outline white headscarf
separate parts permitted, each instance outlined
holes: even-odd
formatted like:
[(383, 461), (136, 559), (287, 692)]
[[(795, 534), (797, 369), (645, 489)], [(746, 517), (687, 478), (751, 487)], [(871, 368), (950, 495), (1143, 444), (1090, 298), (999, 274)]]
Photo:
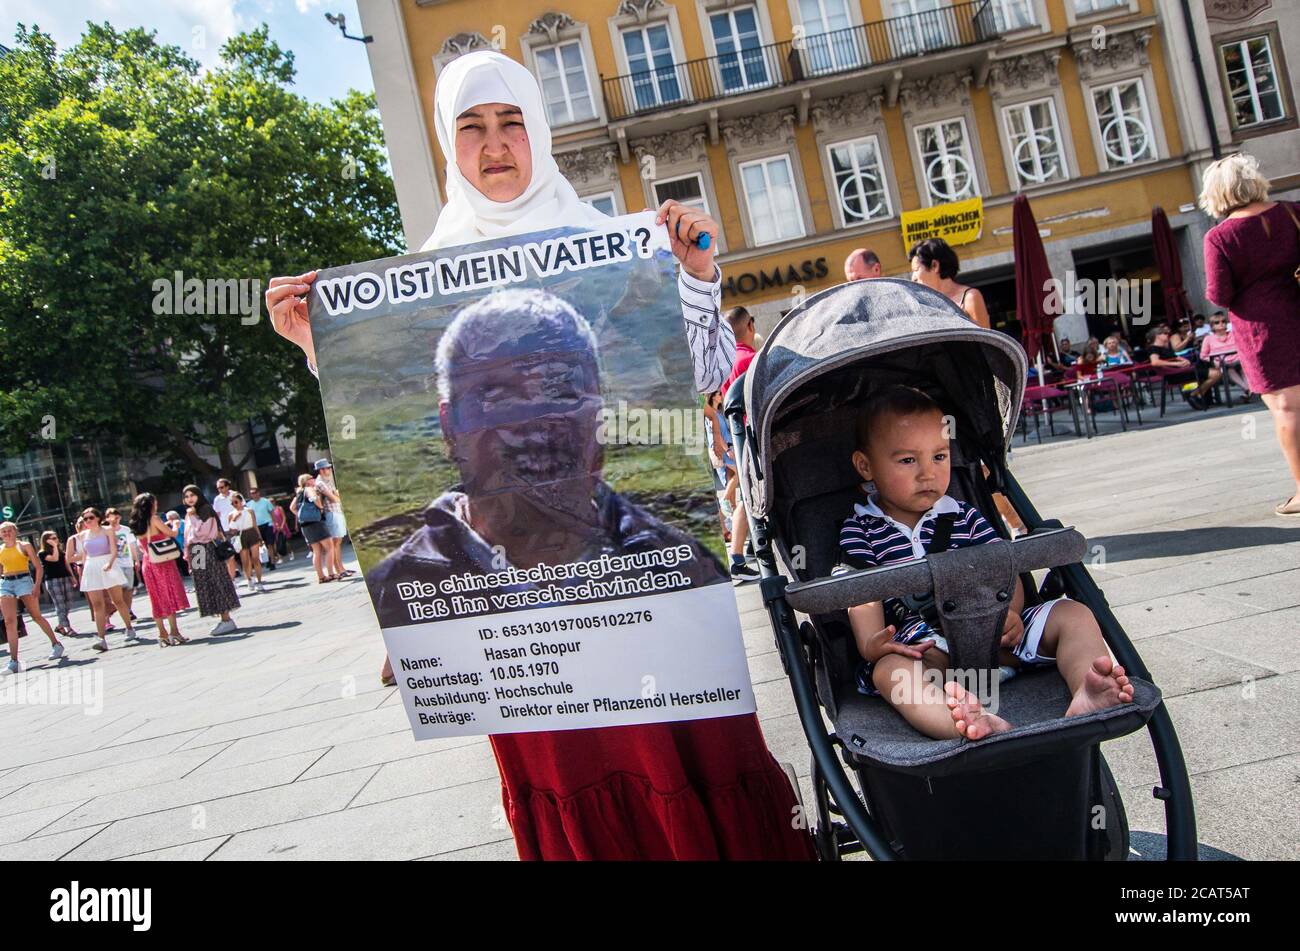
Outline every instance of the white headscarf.
[[(525, 67), (499, 52), (485, 50), (464, 54), (447, 65), (438, 78), (435, 93), (435, 128), (446, 162), (447, 202), (439, 216), (432, 234), (420, 250), (425, 251), (562, 226), (598, 224), (608, 216), (579, 199), (571, 184), (561, 174), (551, 152), (551, 133), (536, 80)], [(532, 177), (522, 194), (508, 202), (496, 202), (484, 195), (461, 174), (456, 162), (455, 138), (457, 117), (472, 106), (496, 101), (517, 106), (521, 110), (531, 149)]]

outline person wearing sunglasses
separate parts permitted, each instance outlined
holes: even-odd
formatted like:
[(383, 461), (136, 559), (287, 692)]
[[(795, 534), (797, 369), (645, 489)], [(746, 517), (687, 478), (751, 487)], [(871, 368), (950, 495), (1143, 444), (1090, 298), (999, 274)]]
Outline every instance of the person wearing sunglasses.
[(1210, 318), (1209, 333), (1202, 339), (1200, 353), (1202, 361), (1213, 364), (1219, 358), (1229, 379), (1243, 391), (1242, 401), (1249, 401), (1252, 395), (1242, 370), (1235, 340), (1225, 314), (1217, 313)]
[(109, 649), (106, 637), (108, 618), (115, 607), (124, 624), (127, 640), (133, 642), (139, 639), (131, 623), (129, 606), (123, 590), (127, 580), (118, 564), (118, 540), (116, 534), (105, 527), (101, 513), (96, 508), (87, 508), (82, 512), (83, 528), (77, 536), (76, 558), (82, 569), (80, 588), (90, 602), (97, 630), (97, 640), (91, 647), (101, 652)]

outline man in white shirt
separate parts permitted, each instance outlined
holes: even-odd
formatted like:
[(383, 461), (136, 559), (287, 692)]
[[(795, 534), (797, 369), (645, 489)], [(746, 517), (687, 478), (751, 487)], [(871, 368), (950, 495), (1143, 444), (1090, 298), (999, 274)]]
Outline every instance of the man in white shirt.
[[(217, 481), (217, 494), (210, 503), (227, 538), (238, 533), (228, 529), (228, 521), (227, 517), (234, 509), (231, 499), (232, 490), (231, 483), (226, 478), (222, 478)], [(237, 576), (237, 557), (231, 557), (227, 562), (228, 571), (232, 580)]]

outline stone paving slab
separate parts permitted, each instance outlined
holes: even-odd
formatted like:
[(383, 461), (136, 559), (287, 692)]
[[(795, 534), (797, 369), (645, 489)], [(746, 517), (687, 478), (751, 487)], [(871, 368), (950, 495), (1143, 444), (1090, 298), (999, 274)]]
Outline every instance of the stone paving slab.
[[(78, 858), (169, 860), (280, 858), (499, 860), (514, 858), (489, 745), (482, 737), (414, 743), (396, 690), (377, 684), (383, 646), (361, 581), (317, 587), (304, 558), (266, 575), (270, 593), (243, 598), (236, 637), (208, 637), (212, 621), (187, 612), (180, 623), (193, 642), (181, 648), (123, 647), (119, 631), (107, 656), (91, 652), (89, 638), (69, 639), (68, 669), (103, 673), (103, 714), (89, 717), (79, 708), (28, 705), (5, 709), (6, 741), (0, 754), (0, 860)], [(1244, 857), (1297, 859), (1300, 737), (1290, 713), (1300, 698), (1300, 525), (1271, 516), (1287, 482), (1268, 416), (1257, 407), (1199, 415), (1175, 407), (1168, 424), (1091, 440), (1061, 438), (1041, 447), (1016, 445), (1011, 466), (1042, 514), (1078, 526), (1095, 549), (1092, 570), (1163, 691), (1190, 768), (1203, 843)], [(810, 805), (809, 753), (756, 585), (735, 589), (761, 728), (776, 759), (792, 765)], [(1145, 732), (1108, 743), (1103, 750), (1125, 792), (1131, 828), (1162, 834), (1162, 809), (1149, 795), (1157, 770)], [(29, 636), (22, 654), (31, 671), (44, 667), (39, 642)], [(92, 629), (84, 607), (72, 619), (80, 631)]]

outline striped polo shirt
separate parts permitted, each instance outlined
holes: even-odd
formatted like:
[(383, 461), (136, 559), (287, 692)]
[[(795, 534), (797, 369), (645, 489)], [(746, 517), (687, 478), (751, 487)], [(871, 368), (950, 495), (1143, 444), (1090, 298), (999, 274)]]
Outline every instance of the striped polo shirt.
[(877, 504), (877, 495), (871, 494), (865, 504), (855, 503), (853, 514), (843, 523), (840, 534), (841, 565), (836, 571), (875, 567), (925, 557), (926, 549), (934, 534), (936, 518), (939, 514), (953, 513), (957, 516), (946, 551), (988, 543), (999, 537), (975, 507), (945, 495), (920, 519), (913, 530), (886, 515)]

